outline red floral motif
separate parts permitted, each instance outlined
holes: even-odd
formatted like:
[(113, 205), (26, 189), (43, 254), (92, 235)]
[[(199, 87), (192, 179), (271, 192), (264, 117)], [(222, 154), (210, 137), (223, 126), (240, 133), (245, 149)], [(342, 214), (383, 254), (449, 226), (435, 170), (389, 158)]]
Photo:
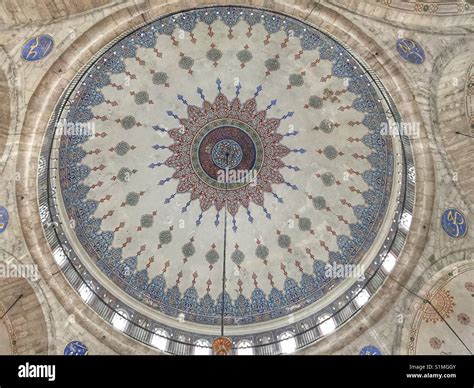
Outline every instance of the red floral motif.
[(463, 325), (468, 325), (471, 321), (470, 316), (465, 313), (459, 313), (457, 317), (457, 320)]
[(244, 123), (254, 131), (260, 139), (262, 148), (261, 153), (264, 159), (254, 184), (248, 184), (232, 190), (227, 190), (226, 194), (228, 211), (232, 215), (236, 215), (241, 205), (247, 209), (251, 202), (263, 207), (264, 203), (264, 193), (272, 192), (272, 184), (284, 183), (284, 179), (279, 170), (285, 166), (281, 159), (290, 153), (289, 148), (279, 142), (284, 137), (276, 131), (280, 124), (280, 119), (274, 118), (266, 118), (266, 111), (257, 111), (257, 104), (254, 98), (250, 99), (243, 103), (236, 97), (230, 102), (224, 94), (219, 93), (214, 102), (204, 101), (201, 107), (191, 105), (187, 107), (188, 118), (180, 118), (179, 121), (182, 127), (169, 130), (168, 134), (175, 142), (168, 148), (174, 153), (165, 161), (166, 165), (175, 169), (172, 177), (180, 181), (177, 188), (178, 193), (190, 193), (192, 201), (199, 199), (200, 207), (203, 212), (214, 206), (218, 211), (222, 209), (225, 203), (224, 190), (205, 183), (194, 171), (192, 163), (192, 147), (195, 136), (204, 126), (218, 119), (234, 119)]
[(472, 282), (466, 282), (465, 285), (465, 287), (469, 292), (474, 293), (474, 283)]
[(433, 337), (429, 340), (430, 346), (434, 349), (440, 349), (443, 343), (443, 341), (437, 337)]

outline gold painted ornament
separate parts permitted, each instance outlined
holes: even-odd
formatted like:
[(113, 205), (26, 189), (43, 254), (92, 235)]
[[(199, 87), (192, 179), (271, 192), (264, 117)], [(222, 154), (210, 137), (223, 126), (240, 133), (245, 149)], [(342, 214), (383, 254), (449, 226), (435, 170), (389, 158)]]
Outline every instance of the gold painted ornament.
[(231, 351), (232, 347), (232, 342), (229, 338), (225, 337), (219, 337), (214, 340), (212, 344), (213, 353), (216, 355), (229, 355)]

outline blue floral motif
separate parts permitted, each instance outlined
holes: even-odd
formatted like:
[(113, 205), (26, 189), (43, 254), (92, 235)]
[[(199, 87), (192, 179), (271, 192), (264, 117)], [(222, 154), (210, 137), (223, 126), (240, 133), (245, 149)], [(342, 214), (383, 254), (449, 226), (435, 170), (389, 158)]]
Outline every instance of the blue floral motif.
[(131, 56), (129, 55), (125, 55), (125, 53), (123, 53), (122, 49), (117, 49), (117, 54), (112, 57), (107, 58), (107, 61), (102, 65), (104, 69), (111, 72), (112, 73), (116, 74), (121, 73), (125, 71), (125, 66), (122, 59), (121, 60), (120, 55), (123, 55), (123, 58)]
[(343, 256), (350, 259), (356, 256), (357, 254), (357, 247), (353, 239), (347, 236), (343, 235), (339, 235), (336, 239), (337, 240), (337, 244), (340, 249)]
[(262, 13), (256, 10), (252, 10), (251, 12), (244, 12), (243, 19), (244, 20), (250, 25), (248, 26), (253, 26), (261, 22), (261, 17)]
[(159, 275), (155, 277), (154, 277), (148, 286), (145, 292), (148, 295), (153, 299), (158, 300), (163, 300), (165, 295), (166, 281), (163, 275)]
[(320, 58), (323, 59), (333, 61), (337, 60), (340, 55), (338, 54), (343, 54), (345, 51), (340, 45), (333, 41), (329, 41), (326, 37), (320, 39), (319, 52), (320, 50)]
[(199, 17), (199, 20), (207, 24), (208, 25), (210, 25), (214, 23), (214, 21), (218, 19), (218, 16), (214, 10), (214, 12), (211, 10), (206, 8), (201, 10), (197, 10), (196, 13), (197, 17)]
[(165, 298), (165, 302), (164, 304), (168, 310), (170, 307), (170, 311), (173, 313), (170, 315), (175, 315), (177, 314), (177, 310), (171, 308), (177, 308), (180, 306), (181, 298), (181, 293), (179, 287), (175, 285), (167, 291)]
[(280, 30), (283, 23), (283, 22), (282, 18), (277, 15), (273, 15), (275, 16), (268, 16), (264, 18), (264, 24), (266, 31), (270, 34), (276, 33)]
[(287, 278), (284, 283), (284, 287), (286, 295), (286, 297), (290, 304), (297, 303), (302, 297), (302, 291), (298, 284), (295, 280), (291, 278)]
[(355, 72), (354, 66), (351, 62), (347, 62), (347, 57), (346, 59), (343, 55), (341, 58), (337, 60), (333, 67), (333, 75), (343, 78), (345, 77), (349, 78), (354, 76)]
[(245, 296), (241, 295), (239, 295), (234, 304), (234, 310), (237, 316), (247, 316), (251, 314), (252, 313), (251, 306), (248, 300)]
[(196, 14), (188, 14), (184, 15), (181, 15), (177, 17), (176, 21), (179, 27), (183, 30), (188, 32), (192, 32), (194, 29), (198, 21), (198, 15)]
[(159, 34), (166, 35), (172, 35), (176, 27), (175, 22), (170, 18), (166, 18), (158, 21), (154, 23), (154, 27), (157, 31)]
[(137, 267), (137, 258), (138, 257), (135, 256), (128, 258), (122, 263), (118, 266), (118, 268), (117, 273), (124, 279), (128, 278), (135, 271)]
[(269, 298), (269, 306), (270, 306), (272, 310), (277, 310), (287, 305), (287, 301), (284, 293), (280, 290), (274, 287), (273, 287), (270, 293)]
[(301, 45), (302, 49), (307, 50), (312, 50), (318, 47), (321, 43), (321, 40), (320, 35), (311, 31), (306, 31), (299, 29), (298, 32), (301, 36)]
[(215, 305), (215, 303), (212, 297), (208, 294), (207, 294), (200, 300), (199, 309), (199, 314), (197, 318), (197, 322), (207, 323), (211, 322), (213, 323), (215, 322), (211, 319), (216, 315), (216, 311), (220, 311)]
[(198, 295), (197, 291), (195, 287), (189, 287), (184, 293), (184, 295), (180, 302), (180, 309), (185, 312), (193, 314), (197, 313), (198, 309), (199, 309), (198, 302)]
[(148, 282), (148, 272), (144, 269), (139, 271), (132, 274), (129, 278), (127, 283), (126, 292), (135, 297), (139, 297), (142, 292), (146, 289)]
[(252, 313), (256, 314), (260, 314), (264, 313), (268, 311), (268, 301), (267, 301), (265, 293), (259, 288), (254, 288), (256, 289), (252, 292), (251, 299), (251, 303)]
[(224, 291), (224, 298), (222, 294), (219, 295), (217, 299), (218, 301), (216, 307), (216, 311), (222, 311), (222, 299), (224, 299), (224, 311), (224, 316), (233, 316), (234, 314), (234, 310), (232, 304), (232, 299), (228, 293)]
[(236, 25), (240, 19), (240, 10), (236, 8), (232, 7), (227, 7), (220, 10), (218, 11), (223, 21), (228, 27), (232, 27)]
[(143, 47), (150, 48), (154, 48), (156, 44), (156, 37), (154, 31), (150, 30), (143, 30), (145, 31), (140, 31), (134, 34), (133, 37), (137, 44)]
[(314, 277), (306, 273), (302, 274), (301, 284), (301, 288), (304, 295), (307, 295), (312, 293), (318, 289), (318, 285)]

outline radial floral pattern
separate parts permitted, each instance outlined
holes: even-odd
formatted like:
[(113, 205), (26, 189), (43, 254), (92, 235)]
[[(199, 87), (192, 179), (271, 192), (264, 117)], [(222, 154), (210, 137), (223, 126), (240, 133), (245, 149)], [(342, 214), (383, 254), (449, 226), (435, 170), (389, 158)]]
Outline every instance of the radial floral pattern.
[[(284, 179), (279, 170), (286, 166), (280, 159), (289, 154), (290, 149), (279, 143), (284, 136), (276, 132), (280, 123), (279, 119), (266, 119), (266, 111), (256, 112), (257, 104), (254, 97), (242, 104), (237, 96), (230, 102), (220, 91), (213, 105), (204, 99), (202, 109), (192, 105), (187, 108), (189, 119), (179, 119), (182, 127), (168, 131), (169, 136), (176, 142), (168, 148), (174, 153), (166, 160), (165, 165), (177, 170), (171, 177), (180, 181), (177, 187), (177, 193), (190, 193), (190, 201), (199, 199), (202, 212), (214, 205), (217, 210), (222, 210), (226, 201), (228, 210), (232, 216), (236, 215), (241, 204), (247, 210), (251, 201), (260, 206), (264, 207), (264, 193), (272, 193), (272, 184), (284, 183)], [(232, 180), (228, 170), (226, 180), (226, 168), (242, 172), (242, 177), (236, 175)]]
[(447, 274), (443, 274), (434, 284), (427, 284), (430, 288), (420, 293), (427, 301), (414, 303), (411, 312), (413, 313), (410, 324), (408, 333), (407, 350), (408, 354), (426, 355), (431, 354), (445, 355), (456, 354), (471, 354), (469, 348), (474, 332), (471, 320), (473, 310), (472, 297), (469, 285), (474, 273), (474, 265), (470, 262), (456, 263)]
[[(93, 264), (126, 293), (163, 314), (209, 325), (220, 324), (223, 310), (226, 325), (239, 325), (271, 320), (301, 310), (329, 295), (343, 279), (328, 275), (327, 266), (362, 263), (384, 225), (392, 190), (394, 158), (391, 139), (379, 133), (387, 119), (378, 92), (367, 73), (342, 46), (328, 36), (294, 19), (258, 10), (220, 7), (189, 11), (162, 18), (126, 36), (104, 52), (90, 68), (71, 95), (61, 119), (95, 129), (93, 136), (60, 136), (59, 173), (64, 222), (76, 225), (66, 233), (78, 244)], [(222, 286), (224, 259), (226, 263), (225, 293)]]

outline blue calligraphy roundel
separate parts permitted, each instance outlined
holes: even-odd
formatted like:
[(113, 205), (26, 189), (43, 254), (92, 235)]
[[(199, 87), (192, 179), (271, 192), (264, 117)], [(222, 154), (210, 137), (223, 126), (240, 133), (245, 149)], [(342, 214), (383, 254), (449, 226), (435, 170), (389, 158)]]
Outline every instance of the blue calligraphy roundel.
[(444, 211), (441, 218), (441, 222), (443, 230), (452, 238), (460, 238), (466, 235), (468, 229), (468, 225), (467, 220), (463, 213), (457, 209), (451, 208)]
[(369, 346), (366, 346), (361, 349), (359, 354), (362, 355), (380, 355), (382, 354), (380, 350), (376, 347), (372, 345), (367, 345)]
[(54, 46), (54, 41), (52, 37), (48, 35), (38, 35), (27, 40), (24, 44), (22, 48), (21, 55), (23, 59), (27, 61), (32, 62), (40, 60), (50, 54)]
[(413, 40), (407, 38), (397, 39), (396, 48), (400, 56), (405, 60), (413, 64), (420, 64), (424, 62), (425, 58), (425, 53), (423, 49), (420, 44)]
[(64, 351), (64, 355), (83, 356), (88, 354), (88, 350), (87, 346), (83, 343), (79, 341), (73, 341), (69, 343), (65, 347)]

